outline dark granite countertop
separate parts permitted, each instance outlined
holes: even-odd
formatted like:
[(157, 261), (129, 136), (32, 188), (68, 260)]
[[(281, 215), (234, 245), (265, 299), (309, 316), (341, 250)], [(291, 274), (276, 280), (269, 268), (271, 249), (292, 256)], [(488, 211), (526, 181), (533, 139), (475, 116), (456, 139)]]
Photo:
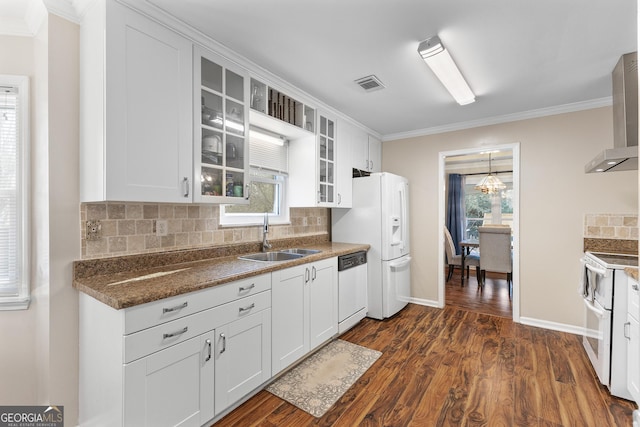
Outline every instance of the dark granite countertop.
[(629, 276), (633, 278), (637, 281), (639, 280), (639, 271), (638, 267), (626, 267), (624, 270)]
[(126, 257), (76, 261), (74, 265), (73, 287), (116, 309), (121, 309), (162, 299), (298, 265), (368, 249), (370, 245), (318, 241), (303, 245), (280, 244), (280, 248), (291, 247), (304, 247), (310, 249), (317, 249), (322, 252), (293, 260), (268, 262), (244, 260), (237, 259), (239, 255), (258, 251), (259, 246), (239, 245), (212, 249), (175, 251), (170, 253), (148, 254)]

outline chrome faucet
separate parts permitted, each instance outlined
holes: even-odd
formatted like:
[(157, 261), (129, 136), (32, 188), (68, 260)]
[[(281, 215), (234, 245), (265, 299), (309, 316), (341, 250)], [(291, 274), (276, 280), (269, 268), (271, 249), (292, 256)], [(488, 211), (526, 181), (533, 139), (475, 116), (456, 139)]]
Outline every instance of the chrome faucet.
[(270, 250), (272, 246), (267, 240), (268, 230), (269, 228), (268, 213), (265, 212), (264, 218), (263, 229), (263, 237), (262, 248), (262, 252), (266, 252), (269, 248)]

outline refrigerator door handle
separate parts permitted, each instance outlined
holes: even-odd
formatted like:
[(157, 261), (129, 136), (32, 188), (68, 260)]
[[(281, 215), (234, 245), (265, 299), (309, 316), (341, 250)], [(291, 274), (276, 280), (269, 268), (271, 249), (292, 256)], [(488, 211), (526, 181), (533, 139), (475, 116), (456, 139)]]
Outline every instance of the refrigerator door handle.
[(398, 269), (403, 267), (410, 263), (410, 262), (412, 258), (409, 256), (404, 256), (400, 262), (392, 263), (390, 263), (389, 266), (392, 269)]
[(401, 220), (401, 240), (400, 249), (403, 250), (405, 249), (406, 236), (407, 228), (407, 218), (406, 211), (408, 207), (406, 205), (406, 196), (405, 192), (407, 187), (402, 183), (399, 190), (400, 194), (400, 198)]

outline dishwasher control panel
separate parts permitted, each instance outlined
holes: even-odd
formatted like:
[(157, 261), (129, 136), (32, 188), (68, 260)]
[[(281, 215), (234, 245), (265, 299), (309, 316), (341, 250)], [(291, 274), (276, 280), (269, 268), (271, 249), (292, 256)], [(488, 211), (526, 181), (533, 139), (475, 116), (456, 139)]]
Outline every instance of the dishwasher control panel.
[(338, 271), (342, 271), (351, 268), (361, 265), (366, 264), (367, 260), (366, 251), (361, 251), (355, 253), (344, 255), (338, 257)]

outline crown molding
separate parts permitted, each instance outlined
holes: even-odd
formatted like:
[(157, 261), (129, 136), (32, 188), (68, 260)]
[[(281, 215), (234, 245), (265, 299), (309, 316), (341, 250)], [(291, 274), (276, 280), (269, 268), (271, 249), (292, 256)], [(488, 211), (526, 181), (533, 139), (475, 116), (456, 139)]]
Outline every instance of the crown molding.
[(411, 131), (384, 135), (382, 141), (389, 141), (431, 135), (485, 126), (505, 123), (554, 115), (579, 111), (603, 107), (612, 105), (612, 96), (592, 100), (567, 104), (505, 115), (470, 121), (456, 123)]
[(36, 35), (45, 20), (48, 13), (54, 14), (79, 25), (82, 16), (88, 5), (92, 0), (23, 0), (27, 4), (23, 17), (0, 17), (0, 35), (32, 37)]

